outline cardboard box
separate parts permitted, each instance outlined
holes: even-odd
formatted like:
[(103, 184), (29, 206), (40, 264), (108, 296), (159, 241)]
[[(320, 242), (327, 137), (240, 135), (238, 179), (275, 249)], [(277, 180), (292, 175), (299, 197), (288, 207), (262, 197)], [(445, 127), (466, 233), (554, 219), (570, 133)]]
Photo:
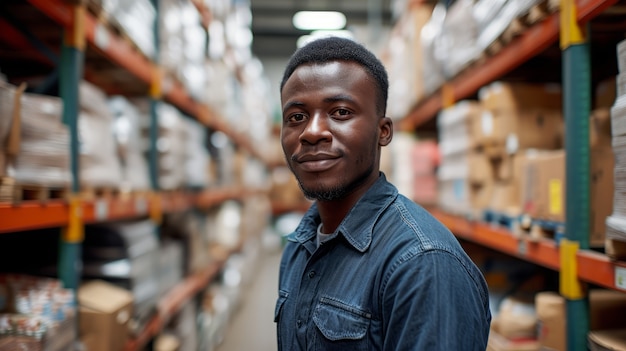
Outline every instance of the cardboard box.
[(600, 82), (599, 82), (595, 90), (595, 98), (594, 109), (609, 109), (614, 103), (616, 98), (617, 92), (617, 86), (616, 77), (611, 77)]
[(590, 121), (590, 128), (589, 132), (590, 136), (590, 150), (612, 150), (611, 112), (609, 108), (604, 108), (602, 109), (597, 109), (591, 112)]
[(563, 141), (563, 124), (561, 94), (560, 86), (555, 85), (520, 83), (510, 83), (496, 82), (482, 88), (479, 92), (479, 97), (483, 111), (480, 121), (474, 125), (473, 133), (478, 145), (493, 144), (500, 145), (510, 153), (529, 148), (553, 149), (562, 147)]
[(508, 82), (496, 81), (480, 89), (479, 94), (479, 99), (484, 107), (492, 112), (513, 111), (519, 111), (533, 109), (562, 110), (562, 91), (560, 86), (556, 84), (547, 84), (520, 82)]
[(616, 329), (621, 328), (626, 328), (626, 304), (626, 293), (618, 291), (605, 289), (594, 289), (589, 291), (589, 330), (593, 331), (598, 330)]
[[(528, 152), (522, 161), (520, 206), (523, 212), (534, 218), (560, 222), (564, 222), (566, 217), (566, 201), (565, 150)], [(592, 247), (603, 246), (606, 232), (606, 217), (612, 213), (613, 207), (613, 190), (614, 184), (613, 179), (614, 159), (611, 150), (591, 151), (590, 170), (590, 233), (589, 242)]]
[(537, 293), (535, 297), (535, 304), (538, 320), (538, 340), (541, 345), (541, 350), (550, 351), (558, 351), (567, 349), (566, 322), (566, 313), (565, 298), (555, 292), (546, 291)]
[(604, 351), (608, 350), (617, 351), (626, 351), (626, 329), (615, 329), (613, 330), (609, 330), (593, 331), (588, 334), (589, 345), (591, 351)]
[(565, 222), (565, 193), (566, 189), (565, 168), (565, 150), (559, 150), (557, 151), (539, 151), (527, 154), (522, 163), (521, 196), (521, 210), (532, 218), (561, 222)]
[(129, 337), (129, 322), (133, 313), (133, 296), (131, 292), (103, 281), (96, 280), (83, 284), (78, 291), (79, 313), (79, 329), (81, 338), (87, 346), (87, 351), (113, 351), (122, 350)]

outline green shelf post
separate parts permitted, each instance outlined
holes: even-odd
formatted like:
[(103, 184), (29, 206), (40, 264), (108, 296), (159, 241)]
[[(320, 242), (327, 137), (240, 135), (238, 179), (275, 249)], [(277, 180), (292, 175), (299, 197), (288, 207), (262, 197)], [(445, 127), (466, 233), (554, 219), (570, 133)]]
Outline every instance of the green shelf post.
[(588, 342), (589, 320), (588, 300), (584, 284), (578, 279), (576, 254), (579, 249), (589, 249), (590, 217), (590, 166), (589, 119), (591, 108), (591, 68), (589, 50), (584, 31), (577, 22), (576, 5), (574, 0), (561, 0), (560, 18), (561, 22), (560, 43), (562, 52), (563, 74), (563, 108), (565, 120), (566, 182), (566, 229), (565, 236), (560, 245), (561, 260), (560, 283), (560, 294), (566, 298), (567, 332), (567, 350), (572, 351), (586, 351)]
[(68, 126), (70, 137), (70, 166), (72, 178), (72, 195), (69, 201), (70, 214), (67, 226), (63, 229), (61, 234), (58, 273), (60, 279), (66, 288), (76, 290), (79, 286), (81, 279), (82, 255), (82, 243), (84, 235), (81, 214), (81, 206), (78, 194), (80, 190), (79, 163), (79, 136), (78, 132), (79, 100), (79, 86), (83, 73), (85, 38), (85, 5), (75, 5), (73, 9), (73, 26), (64, 29), (64, 36), (61, 51), (60, 74), (60, 96), (63, 101), (63, 122)]

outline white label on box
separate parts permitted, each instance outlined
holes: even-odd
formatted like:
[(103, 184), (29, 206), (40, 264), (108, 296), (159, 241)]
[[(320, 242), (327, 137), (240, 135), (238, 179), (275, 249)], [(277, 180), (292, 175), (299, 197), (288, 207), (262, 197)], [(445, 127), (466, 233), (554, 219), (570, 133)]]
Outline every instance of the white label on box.
[(494, 125), (493, 116), (490, 112), (486, 111), (482, 113), (481, 123), (482, 131), (484, 135), (490, 135), (493, 133)]
[(95, 203), (95, 217), (97, 221), (106, 220), (108, 217), (108, 201), (107, 201), (103, 199), (97, 199)]
[(135, 209), (138, 214), (143, 214), (147, 212), (147, 208), (148, 208), (147, 204), (147, 200), (143, 197), (139, 197), (135, 199)]
[(94, 41), (97, 47), (101, 49), (107, 49), (109, 45), (110, 40), (109, 33), (105, 27), (105, 26), (100, 23), (97, 23), (95, 28)]
[(516, 134), (512, 133), (507, 136), (506, 143), (506, 149), (508, 154), (512, 155), (516, 153), (518, 151), (519, 147), (519, 142), (517, 137)]
[(626, 290), (626, 268), (616, 266), (615, 269), (615, 283), (616, 287), (621, 289)]

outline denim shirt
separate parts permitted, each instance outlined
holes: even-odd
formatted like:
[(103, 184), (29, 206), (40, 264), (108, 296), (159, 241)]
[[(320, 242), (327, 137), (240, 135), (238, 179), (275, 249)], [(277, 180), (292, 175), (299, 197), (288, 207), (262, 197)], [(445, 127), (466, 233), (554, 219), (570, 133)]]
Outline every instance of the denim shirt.
[(397, 189), (382, 174), (378, 180), (350, 211), (330, 239), (317, 247), (316, 232), (320, 219), (316, 204), (311, 206), (294, 232), (289, 237), (281, 260), (278, 298), (275, 309), (279, 350), (287, 351), (306, 350), (464, 350), (486, 350), (491, 317), (489, 308), (488, 291), (483, 275), (463, 250), (454, 235), (420, 206), (398, 193)]

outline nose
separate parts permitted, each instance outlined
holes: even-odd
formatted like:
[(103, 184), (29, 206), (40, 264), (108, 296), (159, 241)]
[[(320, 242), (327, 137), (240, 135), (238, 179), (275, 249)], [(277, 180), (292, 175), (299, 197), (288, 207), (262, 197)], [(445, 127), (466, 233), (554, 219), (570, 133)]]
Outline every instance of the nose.
[(321, 141), (327, 141), (331, 140), (332, 136), (329, 126), (329, 118), (326, 114), (317, 112), (310, 116), (310, 118), (307, 123), (300, 136), (300, 140), (302, 143), (315, 144)]

